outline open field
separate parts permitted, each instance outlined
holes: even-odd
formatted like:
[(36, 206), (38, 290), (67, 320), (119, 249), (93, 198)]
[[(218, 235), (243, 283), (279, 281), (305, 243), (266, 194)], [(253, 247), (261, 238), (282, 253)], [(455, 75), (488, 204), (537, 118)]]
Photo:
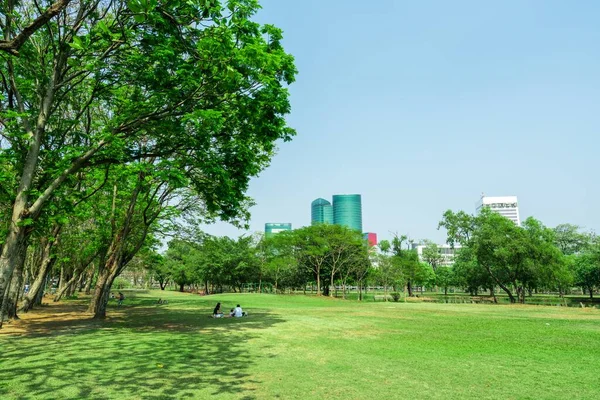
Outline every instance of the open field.
[[(366, 303), (290, 295), (225, 294), (205, 297), (171, 292), (151, 292), (127, 300), (123, 308), (110, 307), (107, 321), (93, 321), (77, 311), (85, 309), (78, 300), (47, 307), (0, 331), (0, 399), (156, 399), (179, 398), (270, 399), (396, 399), (400, 398), (467, 399), (600, 399), (600, 309), (556, 307), (418, 303)], [(240, 302), (251, 316), (241, 319), (214, 319), (207, 317), (218, 300), (228, 309)], [(158, 296), (169, 299), (169, 305), (155, 305)]]

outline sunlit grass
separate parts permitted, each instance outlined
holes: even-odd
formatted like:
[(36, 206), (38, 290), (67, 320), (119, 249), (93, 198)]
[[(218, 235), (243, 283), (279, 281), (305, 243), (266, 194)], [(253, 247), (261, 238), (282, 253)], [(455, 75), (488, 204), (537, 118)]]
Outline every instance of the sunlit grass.
[[(175, 398), (308, 399), (482, 398), (503, 399), (576, 398), (587, 399), (600, 398), (600, 310), (553, 307), (417, 303), (365, 303), (294, 295), (286, 296), (243, 294), (227, 294), (204, 297), (170, 292), (153, 292), (128, 299), (120, 310), (111, 305), (109, 321), (97, 322), (79, 318), (62, 322), (39, 318), (21, 322), (23, 333), (18, 336), (0, 333), (0, 399), (160, 399)], [(226, 310), (240, 303), (251, 316), (241, 319), (214, 319), (207, 317), (218, 300)], [(157, 297), (169, 298), (169, 305), (155, 305)]]

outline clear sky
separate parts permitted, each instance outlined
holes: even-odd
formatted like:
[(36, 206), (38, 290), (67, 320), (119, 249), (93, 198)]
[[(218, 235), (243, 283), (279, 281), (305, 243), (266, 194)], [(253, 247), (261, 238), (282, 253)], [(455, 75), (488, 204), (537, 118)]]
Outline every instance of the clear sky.
[[(550, 227), (567, 221), (600, 232), (599, 182), (600, 120), (600, 0), (411, 1), (389, 0), (261, 0), (263, 9), (256, 19), (283, 28), (285, 49), (295, 56), (299, 74), (291, 89), (292, 113), (288, 119), (299, 135), (291, 142), (282, 144), (270, 167), (251, 183), (249, 194), (259, 203), (252, 210), (251, 231), (263, 231), (265, 222), (291, 222), (295, 228), (310, 224), (310, 204), (313, 199), (339, 193), (362, 193), (364, 231), (379, 233), (379, 239), (391, 237), (390, 231), (409, 235), (415, 239), (428, 238), (443, 242), (446, 234), (436, 229), (443, 212), (447, 209), (473, 211), (482, 191), (490, 196), (517, 195), (522, 219), (532, 215)], [(244, 233), (221, 223), (205, 227), (210, 234), (236, 236)]]

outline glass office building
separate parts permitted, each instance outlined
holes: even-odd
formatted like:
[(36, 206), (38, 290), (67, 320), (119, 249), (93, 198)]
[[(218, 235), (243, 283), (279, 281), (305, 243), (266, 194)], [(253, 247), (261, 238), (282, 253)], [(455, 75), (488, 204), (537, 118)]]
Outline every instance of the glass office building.
[(269, 237), (270, 236), (274, 234), (278, 233), (282, 231), (288, 231), (292, 230), (292, 224), (290, 223), (266, 223), (265, 226), (265, 236)]
[(333, 210), (332, 206), (330, 202), (322, 198), (318, 198), (311, 203), (311, 224), (313, 225), (322, 223), (326, 223), (333, 224), (334, 222), (333, 214)]
[(362, 213), (361, 194), (342, 194), (340, 195), (333, 195), (333, 220), (334, 224), (343, 225), (355, 230), (362, 232)]

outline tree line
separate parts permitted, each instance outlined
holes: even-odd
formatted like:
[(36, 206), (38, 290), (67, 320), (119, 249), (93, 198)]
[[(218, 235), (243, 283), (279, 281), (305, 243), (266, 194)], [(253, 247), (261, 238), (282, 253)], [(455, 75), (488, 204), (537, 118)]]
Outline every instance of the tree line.
[(600, 285), (600, 241), (595, 234), (581, 231), (576, 225), (563, 224), (553, 229), (530, 217), (520, 226), (492, 211), (485, 209), (477, 215), (448, 211), (444, 215), (439, 227), (446, 227), (448, 243), (457, 248), (451, 264), (435, 243), (426, 240), (420, 258), (412, 241), (405, 235), (396, 235), (391, 241), (382, 240), (376, 248), (368, 246), (361, 233), (342, 226), (323, 224), (283, 232), (270, 236), (243, 236), (237, 239), (204, 235), (194, 240), (174, 239), (163, 257), (155, 253), (155, 261), (150, 268), (152, 275), (163, 289), (168, 282), (175, 283), (181, 291), (187, 286), (201, 288), (206, 293), (225, 290), (238, 291), (251, 282), (254, 291), (268, 287), (280, 292), (288, 290), (305, 290), (307, 286), (315, 287), (318, 294), (333, 296), (332, 288), (342, 287), (342, 297), (349, 286), (357, 289), (360, 299), (365, 287), (375, 285), (383, 288), (385, 299), (390, 293), (396, 300), (401, 292), (408, 296), (416, 296), (415, 289), (436, 289), (447, 294), (451, 288), (474, 295), (489, 291), (490, 296), (496, 302), (498, 292), (503, 292), (511, 301), (524, 303), (533, 293), (547, 293), (570, 294), (576, 286), (588, 293), (591, 299)]
[(260, 5), (255, 0), (119, 1), (4, 1), (0, 7), (0, 26), (4, 37), (0, 41), (0, 325), (5, 317), (16, 318), (24, 283), (31, 286), (20, 307), (23, 312), (40, 303), (42, 291), (51, 277), (61, 276), (59, 295), (70, 293), (80, 282), (92, 296), (89, 311), (99, 318), (104, 317), (111, 285), (129, 263), (160, 236), (172, 232), (175, 224), (209, 222), (219, 219), (245, 227), (252, 200), (246, 196), (249, 179), (267, 167), (279, 141), (290, 141), (296, 132), (286, 125), (285, 116), (290, 110), (288, 86), (295, 80), (294, 58), (283, 50), (281, 29), (252, 21)]
[(319, 224), (290, 231), (285, 231), (272, 235), (243, 236), (237, 239), (202, 234), (193, 239), (178, 238), (171, 241), (164, 255), (153, 254), (154, 262), (146, 264), (155, 282), (163, 289), (169, 283), (175, 284), (182, 292), (186, 287), (199, 289), (208, 294), (218, 291), (240, 291), (251, 283), (251, 290), (260, 291), (268, 290), (277, 293), (293, 290), (305, 291), (310, 286), (320, 295), (333, 296), (335, 288), (341, 288), (341, 296), (345, 297), (350, 287), (355, 288), (361, 300), (366, 287), (370, 285), (381, 285), (384, 289), (385, 294), (399, 292), (406, 287), (412, 296), (414, 287), (435, 282), (435, 274), (429, 265), (420, 261), (415, 250), (410, 248), (405, 236), (396, 237), (391, 242), (383, 241), (379, 245), (381, 251), (369, 245), (361, 233), (344, 226), (328, 224)]
[(582, 232), (578, 227), (570, 224), (563, 224), (553, 229), (547, 227), (535, 218), (529, 217), (520, 227), (508, 219), (488, 209), (483, 209), (481, 213), (474, 215), (469, 215), (461, 211), (457, 212), (447, 211), (439, 225), (447, 230), (447, 240), (450, 245), (460, 244), (453, 267), (446, 272), (448, 278), (443, 285), (463, 287), (474, 295), (480, 290), (488, 290), (495, 299), (495, 289), (503, 291), (511, 301), (524, 303), (526, 296), (540, 291), (549, 292), (556, 292), (561, 296), (571, 292), (573, 287), (579, 287), (588, 293), (591, 299), (600, 285), (600, 240), (593, 232)]

